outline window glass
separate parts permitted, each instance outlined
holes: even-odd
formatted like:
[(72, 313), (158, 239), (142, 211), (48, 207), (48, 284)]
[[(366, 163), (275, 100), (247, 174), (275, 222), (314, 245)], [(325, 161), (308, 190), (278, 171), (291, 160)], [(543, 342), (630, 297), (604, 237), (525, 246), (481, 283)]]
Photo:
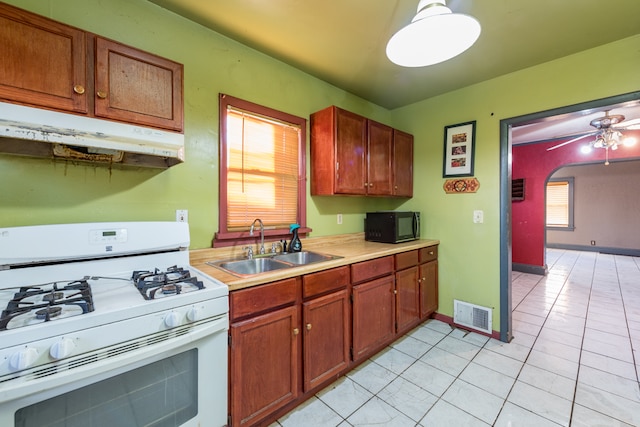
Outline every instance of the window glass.
[(552, 179), (547, 183), (546, 190), (546, 226), (552, 228), (573, 229), (573, 178)]
[(247, 231), (255, 219), (262, 219), (267, 237), (288, 236), (290, 224), (297, 223), (304, 227), (306, 222), (304, 161), (306, 133), (306, 120), (222, 94), (220, 103), (221, 115), (220, 200), (220, 226), (215, 242), (236, 242), (248, 238)]

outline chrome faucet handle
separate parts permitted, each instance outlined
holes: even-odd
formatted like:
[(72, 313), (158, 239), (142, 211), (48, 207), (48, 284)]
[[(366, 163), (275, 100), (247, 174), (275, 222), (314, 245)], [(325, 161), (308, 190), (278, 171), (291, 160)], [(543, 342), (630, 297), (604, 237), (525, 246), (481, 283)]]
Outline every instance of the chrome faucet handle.
[(252, 259), (254, 254), (253, 249), (251, 246), (250, 246), (243, 247), (243, 250), (247, 250), (247, 257), (248, 259)]
[(280, 245), (282, 249), (282, 244), (279, 242), (272, 242), (271, 251), (271, 253), (276, 254), (277, 252), (277, 246)]

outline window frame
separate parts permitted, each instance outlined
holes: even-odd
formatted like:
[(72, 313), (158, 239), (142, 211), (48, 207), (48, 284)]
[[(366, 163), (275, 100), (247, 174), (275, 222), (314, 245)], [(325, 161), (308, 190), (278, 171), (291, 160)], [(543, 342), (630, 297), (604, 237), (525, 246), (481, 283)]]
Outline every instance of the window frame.
[[(545, 185), (545, 227), (547, 230), (566, 231), (572, 231), (575, 229), (574, 222), (574, 188), (575, 184), (574, 177), (564, 177), (560, 178), (550, 178)], [(568, 187), (567, 199), (568, 211), (567, 226), (549, 225), (547, 223), (547, 212), (548, 208), (547, 191), (548, 184), (553, 182), (566, 182)]]
[[(228, 211), (227, 202), (228, 191), (227, 184), (227, 111), (229, 107), (266, 117), (300, 126), (300, 137), (298, 150), (298, 181), (297, 222), (300, 226), (298, 233), (300, 237), (304, 237), (312, 230), (306, 226), (306, 201), (307, 197), (306, 156), (306, 138), (307, 119), (299, 117), (267, 107), (225, 94), (219, 93), (219, 212), (218, 231), (214, 234), (213, 247), (219, 247), (258, 242), (260, 238), (260, 234), (254, 232), (254, 236), (248, 235), (251, 224), (247, 224), (247, 231), (227, 231), (227, 215)], [(291, 238), (291, 234), (288, 228), (280, 228), (276, 229), (264, 229), (264, 240), (275, 241)]]

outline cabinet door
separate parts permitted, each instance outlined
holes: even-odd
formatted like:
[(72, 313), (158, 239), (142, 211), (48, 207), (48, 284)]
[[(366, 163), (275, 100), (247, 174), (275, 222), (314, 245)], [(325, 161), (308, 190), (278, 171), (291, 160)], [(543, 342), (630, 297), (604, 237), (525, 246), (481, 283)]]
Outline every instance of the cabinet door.
[(183, 131), (183, 66), (175, 62), (96, 36), (95, 116), (143, 125), (164, 128), (176, 131)]
[(393, 168), (394, 180), (393, 195), (401, 197), (413, 197), (413, 135), (402, 132), (398, 130), (394, 130), (394, 155)]
[(393, 339), (395, 332), (395, 309), (394, 286), (394, 278), (392, 275), (368, 282), (353, 287), (353, 360), (359, 360)]
[(418, 278), (418, 266), (396, 272), (396, 308), (397, 332), (402, 333), (418, 323), (420, 318), (420, 290)]
[(367, 154), (368, 158), (367, 167), (367, 194), (372, 195), (392, 195), (393, 175), (392, 161), (393, 135), (394, 131), (391, 127), (369, 120), (368, 121), (368, 147)]
[(87, 86), (86, 69), (86, 50), (85, 33), (80, 30), (70, 27), (4, 4), (0, 2), (0, 70), (0, 100), (4, 100), (70, 112), (87, 113), (87, 98), (85, 92)]
[(298, 392), (298, 375), (299, 369), (298, 358), (300, 343), (298, 309), (294, 306), (272, 312), (231, 325), (230, 372), (230, 409), (233, 426), (250, 425), (297, 398)]
[(367, 126), (367, 119), (348, 111), (336, 108), (335, 110), (336, 130), (336, 146), (335, 193), (346, 194), (366, 194), (366, 175), (367, 171), (366, 164)]
[(436, 260), (420, 265), (420, 317), (424, 318), (430, 315), (436, 311), (438, 307), (438, 261)]
[(346, 369), (349, 362), (349, 318), (348, 291), (344, 289), (303, 303), (303, 327), (304, 341), (303, 345), (304, 363), (304, 390), (307, 391), (331, 377), (335, 377), (342, 371)]

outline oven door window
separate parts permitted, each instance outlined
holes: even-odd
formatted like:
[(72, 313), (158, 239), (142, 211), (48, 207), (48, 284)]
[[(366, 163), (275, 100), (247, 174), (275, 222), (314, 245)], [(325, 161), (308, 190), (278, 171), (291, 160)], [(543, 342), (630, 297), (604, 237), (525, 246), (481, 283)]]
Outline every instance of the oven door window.
[(15, 427), (81, 427), (89, 426), (96, 427), (131, 426), (172, 427), (181, 425), (198, 414), (198, 358), (197, 349), (193, 349), (61, 395), (20, 409), (15, 414)]

